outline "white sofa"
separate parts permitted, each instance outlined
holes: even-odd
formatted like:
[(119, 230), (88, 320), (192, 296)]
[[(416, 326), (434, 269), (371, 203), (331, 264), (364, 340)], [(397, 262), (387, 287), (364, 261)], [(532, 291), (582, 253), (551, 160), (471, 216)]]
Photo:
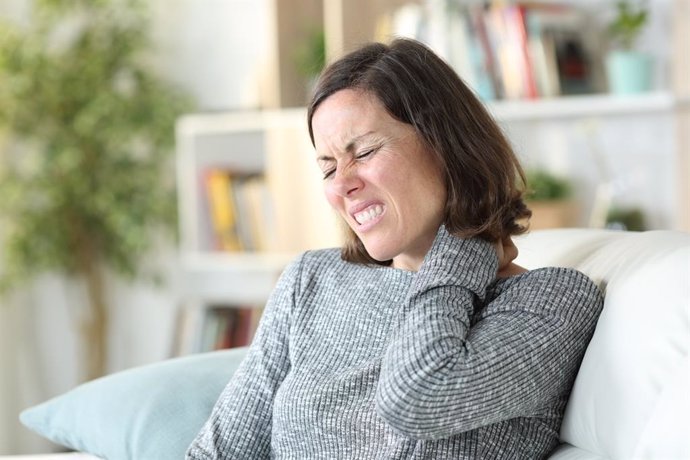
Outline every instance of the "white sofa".
[(550, 458), (554, 460), (637, 459), (690, 460), (690, 393), (688, 353), (690, 338), (690, 234), (666, 231), (633, 233), (587, 230), (552, 230), (536, 232), (518, 241), (520, 256), (518, 262), (530, 268), (548, 265), (561, 265), (574, 267), (590, 276), (605, 292), (605, 305), (579, 371), (561, 429), (561, 439), (566, 443)]
[[(688, 355), (690, 336), (690, 234), (666, 231), (636, 233), (578, 229), (539, 230), (517, 239), (520, 254), (517, 262), (529, 268), (552, 265), (576, 267), (596, 281), (605, 293), (605, 305), (594, 335), (583, 360), (566, 412), (561, 431), (562, 444), (552, 456), (551, 460), (646, 459), (675, 460), (690, 459), (690, 392)], [(5, 458), (58, 460), (94, 458), (71, 453), (55, 457), (27, 456)], [(234, 361), (240, 360), (243, 350), (226, 354)], [(211, 397), (205, 404), (213, 404)]]

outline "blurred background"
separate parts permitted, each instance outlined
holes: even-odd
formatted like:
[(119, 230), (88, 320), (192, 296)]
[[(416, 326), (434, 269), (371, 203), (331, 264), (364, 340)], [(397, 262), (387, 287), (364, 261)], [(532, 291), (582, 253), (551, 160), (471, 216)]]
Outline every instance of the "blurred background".
[(690, 230), (690, 104), (690, 84), (687, 45), (690, 41), (690, 3), (686, 0), (613, 1), (339, 0), (0, 0), (0, 455), (59, 451), (19, 425), (18, 412), (98, 376), (172, 357), (247, 344), (261, 315), (261, 308), (283, 266), (300, 251), (340, 244), (340, 228), (324, 199), (305, 124), (307, 94), (324, 64), (365, 42), (403, 36), (421, 39), (439, 53), (481, 97), (508, 135), (527, 171), (533, 229), (570, 226), (636, 230)]

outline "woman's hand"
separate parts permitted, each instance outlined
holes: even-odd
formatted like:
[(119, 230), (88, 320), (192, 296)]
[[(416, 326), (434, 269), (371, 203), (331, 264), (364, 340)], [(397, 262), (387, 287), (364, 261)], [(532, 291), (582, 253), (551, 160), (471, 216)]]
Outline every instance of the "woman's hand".
[(510, 237), (507, 237), (494, 243), (494, 246), (496, 250), (499, 262), (497, 273), (497, 277), (507, 277), (516, 275), (527, 271), (526, 269), (515, 264), (513, 262), (518, 255), (518, 250)]

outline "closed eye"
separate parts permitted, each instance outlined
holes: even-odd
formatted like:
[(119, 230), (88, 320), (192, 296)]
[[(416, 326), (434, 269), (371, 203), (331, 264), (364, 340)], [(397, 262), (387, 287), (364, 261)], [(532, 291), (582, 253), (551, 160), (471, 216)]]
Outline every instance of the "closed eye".
[[(355, 155), (354, 160), (361, 160), (365, 159), (373, 154), (378, 151), (380, 147), (377, 147), (366, 150), (359, 154)], [(323, 180), (331, 178), (336, 171), (335, 167), (323, 170)]]
[(367, 150), (355, 156), (356, 159), (362, 159), (366, 158), (371, 155), (377, 151), (378, 151), (379, 147), (375, 147)]

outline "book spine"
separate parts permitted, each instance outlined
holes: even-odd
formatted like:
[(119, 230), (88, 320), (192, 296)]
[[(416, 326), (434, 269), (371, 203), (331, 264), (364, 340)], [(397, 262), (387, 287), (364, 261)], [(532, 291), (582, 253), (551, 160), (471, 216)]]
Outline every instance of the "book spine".
[(207, 193), (208, 199), (212, 226), (216, 240), (216, 248), (225, 251), (241, 251), (243, 249), (237, 228), (237, 212), (233, 195), (232, 182), (231, 174), (226, 171), (218, 170), (214, 170), (207, 171), (206, 178)]

